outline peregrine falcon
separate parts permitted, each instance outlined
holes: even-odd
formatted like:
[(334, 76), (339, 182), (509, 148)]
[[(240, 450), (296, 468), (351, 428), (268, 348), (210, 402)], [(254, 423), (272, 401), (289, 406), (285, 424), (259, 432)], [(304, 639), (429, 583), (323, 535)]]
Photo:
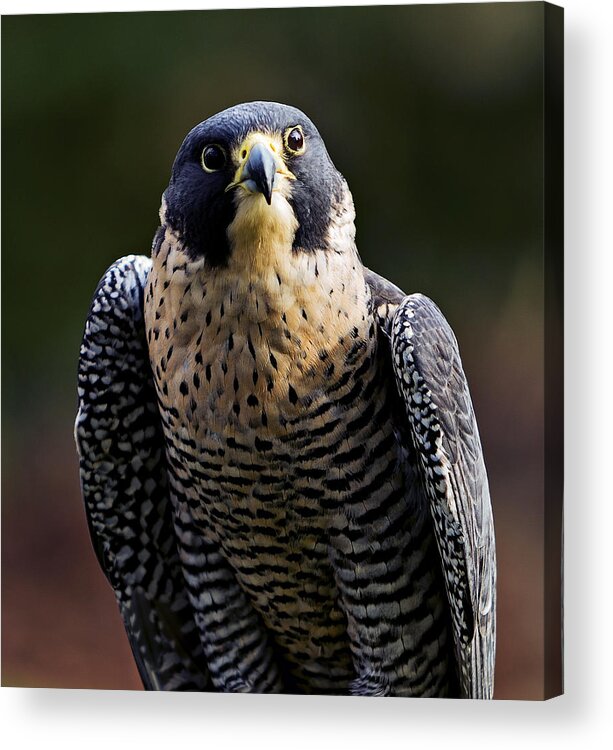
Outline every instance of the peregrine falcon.
[(492, 698), (494, 673), (496, 568), (492, 511), (479, 433), (454, 334), (434, 302), (418, 293), (409, 295), (362, 265), (355, 243), (354, 206), (347, 183), (335, 167), (314, 124), (300, 110), (268, 101), (235, 106), (207, 119), (189, 132), (178, 151), (162, 204), (151, 256), (124, 256), (108, 269), (94, 294), (80, 352), (76, 435), (87, 520), (99, 562), (114, 591), (140, 674), (146, 689)]

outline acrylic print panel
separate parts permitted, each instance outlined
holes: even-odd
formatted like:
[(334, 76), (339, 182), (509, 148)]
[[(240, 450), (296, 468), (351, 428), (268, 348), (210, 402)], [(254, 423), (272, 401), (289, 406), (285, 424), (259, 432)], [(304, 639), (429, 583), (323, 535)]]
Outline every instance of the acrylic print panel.
[[(459, 693), (484, 697), (492, 656), (493, 573), (497, 572), (495, 698), (540, 699), (561, 693), (560, 601), (561, 443), (561, 264), (562, 10), (545, 3), (531, 3), (22, 16), (2, 19), (4, 192), (4, 310), (19, 311), (20, 326), (4, 326), (3, 585), (3, 685), (141, 689), (147, 687), (382, 694)], [(457, 338), (487, 466), (497, 552), (495, 569), (479, 446), (451, 335), (436, 309), (365, 272), (353, 252), (350, 197), (324, 152), (323, 143), (354, 196), (357, 246), (362, 264), (409, 294), (421, 292), (437, 304)], [(82, 476), (91, 528), (81, 497), (73, 432), (79, 352), (85, 319), (98, 281), (115, 260), (132, 252), (149, 257), (153, 237), (153, 271), (145, 258), (121, 265), (98, 289), (107, 307), (94, 309), (81, 356), (81, 396), (90, 410), (81, 436)], [(232, 106), (252, 101), (283, 102), (301, 112), (262, 105), (235, 110), (193, 134), (177, 163), (159, 229), (158, 208), (177, 150), (191, 127)], [(164, 444), (174, 473), (176, 529), (170, 524)], [(167, 531), (157, 549), (136, 548), (160, 528)], [(99, 559), (119, 595), (128, 633)], [(168, 516), (150, 523), (161, 497)], [(141, 452), (149, 437), (160, 438), (151, 456)], [(164, 589), (151, 599), (164, 560)], [(236, 629), (250, 647), (237, 654)], [(165, 419), (165, 438), (148, 418)], [(158, 386), (147, 384), (149, 357)], [(479, 524), (488, 546), (475, 542)], [(19, 272), (26, 256), (32, 273)]]

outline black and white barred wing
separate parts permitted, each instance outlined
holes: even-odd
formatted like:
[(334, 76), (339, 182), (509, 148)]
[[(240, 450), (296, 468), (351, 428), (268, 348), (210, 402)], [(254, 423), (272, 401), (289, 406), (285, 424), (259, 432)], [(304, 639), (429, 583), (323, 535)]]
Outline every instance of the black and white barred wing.
[(186, 593), (174, 536), (160, 420), (147, 352), (143, 318), (143, 291), (152, 261), (142, 256), (128, 256), (111, 265), (97, 288), (87, 319), (80, 355), (78, 379), (79, 409), (75, 427), (75, 434), (80, 460), (81, 485), (91, 537), (99, 562), (114, 591), (144, 687), (151, 690), (210, 690), (210, 680), (198, 634)]
[(471, 698), (491, 698), (493, 693), (495, 646), (496, 563), (493, 523), (488, 483), (477, 424), (455, 337), (446, 320), (433, 302), (419, 293), (403, 298), (391, 318), (391, 350), (398, 389), (404, 402), (414, 444), (420, 461), (425, 490), (429, 498), (448, 596), (463, 696)]

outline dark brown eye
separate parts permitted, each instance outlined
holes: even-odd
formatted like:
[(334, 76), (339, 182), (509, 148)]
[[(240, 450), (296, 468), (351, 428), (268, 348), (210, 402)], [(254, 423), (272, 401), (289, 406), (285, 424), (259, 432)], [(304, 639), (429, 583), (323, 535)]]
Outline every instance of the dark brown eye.
[(222, 148), (217, 145), (209, 145), (204, 148), (202, 155), (201, 162), (205, 171), (210, 172), (218, 171), (225, 165), (226, 157)]
[(295, 153), (301, 152), (304, 148), (304, 137), (302, 129), (298, 126), (292, 128), (287, 132), (286, 139), (286, 146), (289, 151)]

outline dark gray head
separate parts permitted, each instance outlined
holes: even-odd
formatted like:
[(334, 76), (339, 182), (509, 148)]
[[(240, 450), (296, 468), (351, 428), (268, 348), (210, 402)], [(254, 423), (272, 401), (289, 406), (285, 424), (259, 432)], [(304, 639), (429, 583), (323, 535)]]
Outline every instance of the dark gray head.
[(292, 246), (295, 251), (310, 251), (326, 248), (327, 231), (336, 207), (344, 195), (346, 184), (329, 157), (322, 139), (312, 121), (296, 108), (271, 102), (253, 102), (235, 106), (213, 116), (192, 129), (181, 146), (174, 163), (170, 182), (165, 192), (165, 221), (181, 240), (190, 258), (203, 256), (210, 266), (225, 265), (233, 248), (227, 230), (234, 220), (240, 202), (245, 199), (257, 202), (259, 211), (274, 210), (275, 201), (287, 201), (295, 217)]

